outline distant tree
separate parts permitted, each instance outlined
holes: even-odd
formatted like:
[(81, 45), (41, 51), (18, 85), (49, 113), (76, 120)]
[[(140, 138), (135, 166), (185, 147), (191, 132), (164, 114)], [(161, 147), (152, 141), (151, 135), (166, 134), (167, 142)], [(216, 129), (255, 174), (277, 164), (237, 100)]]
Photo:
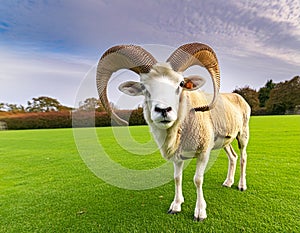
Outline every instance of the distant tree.
[(17, 113), (24, 113), (26, 111), (24, 106), (23, 105), (11, 104), (6, 104), (5, 103), (6, 109), (8, 112)]
[(269, 99), (266, 103), (266, 107), (268, 111), (269, 112), (273, 114), (285, 114), (286, 111), (292, 111), (294, 110), (296, 106), (300, 105), (300, 76), (295, 76), (293, 79), (277, 84), (275, 88), (271, 90)]
[(276, 84), (274, 83), (273, 83), (272, 79), (270, 80), (268, 80), (264, 87), (260, 88), (258, 92), (259, 94), (258, 99), (259, 97), (259, 106), (261, 107), (265, 107), (266, 101), (269, 99), (271, 90), (275, 88)]
[(22, 113), (26, 112), (26, 110), (24, 106), (22, 105), (12, 104), (4, 103), (0, 103), (0, 111), (10, 112), (13, 113)]
[(82, 102), (79, 103), (79, 110), (86, 111), (91, 111), (104, 112), (105, 110), (102, 104), (99, 99), (97, 99), (93, 97), (92, 98), (88, 98)]
[(26, 112), (26, 108), (22, 105), (20, 105), (18, 106), (19, 112), (23, 113)]
[(18, 108), (17, 104), (7, 104), (8, 112), (18, 112)]
[(0, 111), (4, 111), (5, 109), (5, 105), (7, 104), (3, 103), (0, 103)]
[(74, 110), (74, 108), (61, 105), (61, 106), (58, 107), (58, 111), (61, 112), (66, 111), (70, 111)]
[(32, 102), (29, 101), (27, 102), (28, 106), (26, 109), (28, 112), (43, 112), (58, 111), (62, 106), (58, 100), (50, 97), (42, 96), (41, 97), (33, 98), (32, 97)]
[(258, 93), (257, 91), (253, 89), (248, 86), (246, 86), (242, 88), (238, 88), (233, 91), (233, 93), (236, 93), (242, 96), (247, 102), (250, 106), (253, 112), (257, 111), (259, 108), (259, 104)]

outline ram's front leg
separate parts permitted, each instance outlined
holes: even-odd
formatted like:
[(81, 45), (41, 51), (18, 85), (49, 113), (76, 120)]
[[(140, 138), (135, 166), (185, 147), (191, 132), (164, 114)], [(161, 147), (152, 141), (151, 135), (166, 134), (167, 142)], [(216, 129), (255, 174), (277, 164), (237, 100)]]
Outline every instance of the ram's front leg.
[(174, 171), (175, 189), (175, 196), (173, 201), (170, 206), (168, 213), (171, 214), (175, 214), (181, 211), (181, 205), (184, 201), (184, 198), (182, 192), (182, 175), (184, 162), (182, 161), (176, 161), (178, 162), (174, 162)]
[(197, 193), (197, 198), (195, 210), (194, 215), (194, 220), (197, 221), (202, 221), (207, 217), (206, 210), (206, 203), (204, 199), (203, 191), (202, 187), (203, 185), (205, 168), (206, 168), (208, 162), (210, 151), (209, 152), (201, 153), (197, 160), (196, 172), (194, 178), (194, 183), (196, 187)]

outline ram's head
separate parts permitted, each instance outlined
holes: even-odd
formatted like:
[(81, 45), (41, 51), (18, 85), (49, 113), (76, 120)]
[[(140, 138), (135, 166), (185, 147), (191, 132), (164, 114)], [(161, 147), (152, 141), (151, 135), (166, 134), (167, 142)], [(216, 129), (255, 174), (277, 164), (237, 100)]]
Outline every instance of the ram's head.
[(178, 117), (178, 108), (182, 91), (191, 91), (200, 88), (205, 82), (200, 76), (194, 76), (184, 77), (182, 73), (191, 66), (198, 65), (205, 67), (210, 74), (213, 82), (214, 95), (210, 105), (200, 106), (194, 109), (197, 111), (207, 111), (214, 107), (219, 90), (220, 83), (218, 62), (215, 53), (209, 46), (198, 43), (192, 43), (183, 45), (174, 51), (168, 59), (166, 63), (158, 63), (152, 55), (144, 49), (138, 46), (132, 45), (124, 45), (112, 47), (103, 54), (99, 61), (97, 69), (97, 83), (98, 93), (101, 101), (106, 110), (116, 122), (122, 125), (126, 125), (129, 123), (120, 118), (114, 113), (109, 104), (107, 97), (107, 85), (112, 73), (122, 69), (128, 69), (140, 75), (140, 82), (127, 81), (121, 84), (118, 88), (123, 92), (131, 96), (144, 95), (147, 106), (151, 114), (151, 121), (160, 128), (167, 128), (171, 127)]

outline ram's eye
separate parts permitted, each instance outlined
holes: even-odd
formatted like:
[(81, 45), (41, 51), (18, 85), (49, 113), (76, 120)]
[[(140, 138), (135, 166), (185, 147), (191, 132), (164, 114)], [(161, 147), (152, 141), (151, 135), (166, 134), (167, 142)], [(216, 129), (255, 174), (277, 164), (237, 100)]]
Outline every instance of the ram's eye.
[(141, 89), (144, 95), (150, 98), (151, 96), (149, 92), (143, 84), (139, 85), (141, 86)]
[(184, 87), (185, 82), (183, 81), (180, 82), (180, 87)]

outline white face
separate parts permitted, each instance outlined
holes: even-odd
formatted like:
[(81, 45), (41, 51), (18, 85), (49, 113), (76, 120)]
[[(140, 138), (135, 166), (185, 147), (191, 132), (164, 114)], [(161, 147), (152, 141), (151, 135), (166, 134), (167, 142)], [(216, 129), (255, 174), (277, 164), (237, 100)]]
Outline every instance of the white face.
[(124, 83), (119, 86), (119, 89), (126, 94), (134, 96), (141, 95), (145, 96), (145, 103), (148, 107), (150, 113), (150, 117), (155, 126), (161, 129), (166, 129), (171, 127), (178, 118), (178, 114), (180, 102), (180, 98), (183, 91), (191, 90), (195, 90), (202, 86), (205, 82), (204, 79), (198, 76), (192, 76), (185, 78), (179, 73), (172, 70), (168, 67), (168, 70), (164, 70), (165, 66), (161, 69), (165, 71), (160, 74), (159, 69), (155, 73), (154, 71), (147, 74), (141, 74), (141, 82), (134, 82), (130, 81)]
[(184, 82), (183, 78), (175, 82), (167, 77), (157, 77), (154, 79), (148, 79), (146, 82), (142, 83), (143, 95), (145, 96), (145, 100), (150, 112), (151, 119), (155, 125), (159, 128), (164, 129), (171, 127), (177, 119), (178, 115), (178, 112), (180, 97), (182, 90), (183, 82)]

